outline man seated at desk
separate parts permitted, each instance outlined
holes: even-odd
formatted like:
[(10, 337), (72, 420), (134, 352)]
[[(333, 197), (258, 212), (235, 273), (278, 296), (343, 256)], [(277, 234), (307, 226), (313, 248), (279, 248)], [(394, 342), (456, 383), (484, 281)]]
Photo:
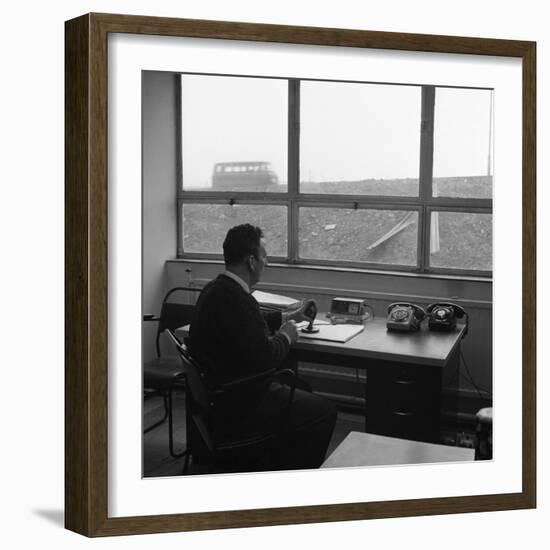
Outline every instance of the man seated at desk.
[[(222, 245), (226, 271), (204, 287), (196, 304), (194, 319), (190, 329), (189, 345), (191, 354), (206, 367), (220, 384), (280, 366), (298, 336), (295, 323), (309, 319), (305, 314), (313, 301), (306, 301), (296, 311), (262, 313), (258, 303), (250, 293), (252, 288), (260, 279), (267, 262), (266, 248), (261, 229), (248, 224), (230, 228)], [(282, 456), (272, 469), (318, 468), (322, 463), (336, 422), (336, 408), (331, 402), (310, 392), (296, 388), (284, 437)], [(290, 388), (278, 382), (269, 380), (246, 390), (246, 394), (233, 396), (222, 405), (224, 424), (229, 430), (239, 426), (243, 429), (268, 433), (279, 428), (281, 411), (288, 401)]]

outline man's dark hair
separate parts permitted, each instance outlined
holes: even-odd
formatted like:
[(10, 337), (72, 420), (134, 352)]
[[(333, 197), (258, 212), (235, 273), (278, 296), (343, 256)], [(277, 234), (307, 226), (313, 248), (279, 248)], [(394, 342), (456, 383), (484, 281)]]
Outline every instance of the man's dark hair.
[(258, 256), (260, 240), (263, 236), (261, 228), (253, 226), (250, 224), (242, 224), (231, 228), (226, 235), (223, 245), (224, 260), (226, 265), (234, 265), (239, 263), (250, 255)]

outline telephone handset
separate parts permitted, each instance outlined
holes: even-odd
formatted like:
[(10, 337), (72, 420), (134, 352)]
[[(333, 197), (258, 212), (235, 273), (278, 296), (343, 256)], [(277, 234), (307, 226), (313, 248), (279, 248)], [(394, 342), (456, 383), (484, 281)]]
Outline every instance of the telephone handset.
[(387, 325), (387, 329), (393, 331), (414, 331), (419, 329), (421, 321), (426, 317), (426, 313), (423, 308), (415, 304), (409, 303), (393, 303), (388, 306)]
[(466, 312), (462, 307), (452, 303), (435, 303), (428, 306), (426, 311), (429, 317), (428, 325), (430, 330), (439, 331), (450, 331), (456, 329), (456, 320), (465, 317), (466, 319), (466, 327), (464, 335), (466, 334), (468, 327), (468, 316)]

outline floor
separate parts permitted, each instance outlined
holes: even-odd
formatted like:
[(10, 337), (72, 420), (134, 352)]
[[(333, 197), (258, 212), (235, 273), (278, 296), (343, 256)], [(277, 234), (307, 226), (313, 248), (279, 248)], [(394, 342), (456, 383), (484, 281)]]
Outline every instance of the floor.
[[(143, 436), (143, 467), (144, 477), (156, 477), (181, 475), (184, 459), (171, 457), (168, 448), (168, 422), (167, 421)], [(339, 411), (336, 425), (327, 452), (327, 457), (340, 444), (350, 431), (364, 431), (364, 419), (362, 415)], [(174, 430), (175, 452), (178, 453), (184, 449), (185, 433), (184, 407), (185, 403), (183, 393), (175, 392), (174, 397)], [(458, 445), (472, 448), (474, 435), (470, 428), (462, 426), (443, 426), (441, 443), (452, 445)], [(163, 416), (163, 399), (157, 396), (146, 399), (144, 407), (144, 425), (147, 426), (152, 424)], [(192, 469), (189, 473), (202, 473)]]

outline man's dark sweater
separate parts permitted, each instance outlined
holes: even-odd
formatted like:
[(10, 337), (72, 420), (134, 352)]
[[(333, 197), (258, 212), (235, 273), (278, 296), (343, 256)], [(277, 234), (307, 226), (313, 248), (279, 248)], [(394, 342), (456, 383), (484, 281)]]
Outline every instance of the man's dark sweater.
[[(277, 312), (264, 315), (255, 299), (235, 280), (226, 275), (220, 275), (203, 289), (196, 305), (194, 319), (191, 324), (189, 345), (191, 354), (208, 370), (214, 382), (223, 383), (278, 367), (288, 354), (290, 344), (283, 333), (270, 334), (281, 326), (282, 316)], [(270, 467), (276, 469), (316, 468), (323, 462), (336, 420), (336, 408), (331, 402), (317, 395), (297, 388), (285, 419), (285, 429), (281, 437), (280, 451), (272, 456)], [(267, 381), (253, 386), (249, 385), (236, 396), (233, 391), (225, 402), (217, 403), (218, 420), (222, 423), (217, 427), (225, 432), (260, 433), (279, 432), (281, 425), (281, 415), (286, 409), (291, 393), (290, 388), (275, 381)]]
[[(247, 293), (238, 282), (227, 276), (222, 274), (205, 286), (199, 297), (190, 331), (189, 345), (191, 354), (206, 368), (215, 383), (226, 383), (242, 377), (262, 372), (279, 366), (289, 352), (289, 342), (285, 335), (278, 333), (270, 335), (281, 326), (281, 314), (277, 312), (265, 314), (260, 311), (259, 305), (253, 296)], [(247, 388), (246, 392), (234, 396), (224, 407), (228, 416), (236, 419), (252, 412), (268, 391), (270, 382), (265, 382), (257, 386)]]

